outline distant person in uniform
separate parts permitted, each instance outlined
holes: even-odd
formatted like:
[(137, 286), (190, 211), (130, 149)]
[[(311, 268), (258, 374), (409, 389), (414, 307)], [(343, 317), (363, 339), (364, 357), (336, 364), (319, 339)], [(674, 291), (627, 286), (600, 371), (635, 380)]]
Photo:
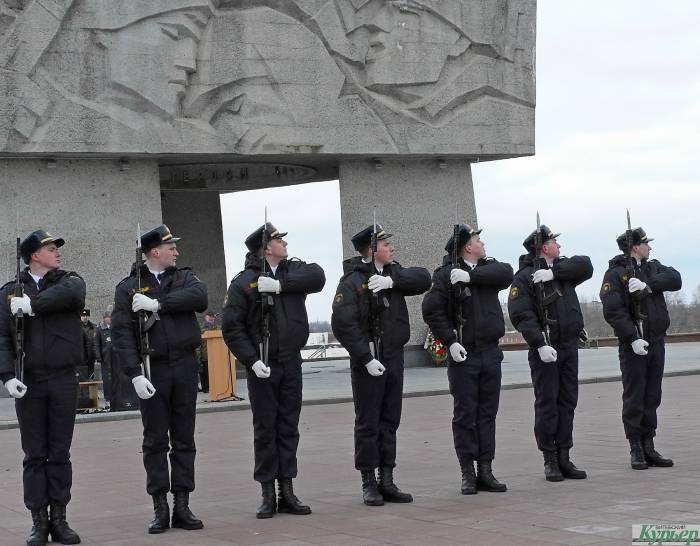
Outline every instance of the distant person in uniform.
[(90, 321), (90, 309), (83, 309), (81, 313), (81, 322), (83, 333), (83, 344), (84, 364), (87, 368), (85, 380), (89, 380), (94, 378), (96, 356), (95, 349), (95, 338), (96, 328), (94, 323)]
[(113, 353), (111, 320), (111, 313), (104, 314), (102, 323), (97, 327), (95, 335), (95, 352), (96, 362), (100, 364), (105, 404), (105, 408), (109, 409), (114, 393), (114, 384), (113, 380), (114, 376), (113, 364), (117, 363), (113, 357)]
[[(199, 374), (200, 378), (201, 392), (208, 393), (209, 391), (209, 379), (208, 356), (207, 341), (202, 339), (199, 351), (200, 369)], [(218, 326), (216, 323), (216, 314), (208, 310), (204, 315), (203, 322), (201, 329), (201, 333), (208, 331), (216, 330)]]

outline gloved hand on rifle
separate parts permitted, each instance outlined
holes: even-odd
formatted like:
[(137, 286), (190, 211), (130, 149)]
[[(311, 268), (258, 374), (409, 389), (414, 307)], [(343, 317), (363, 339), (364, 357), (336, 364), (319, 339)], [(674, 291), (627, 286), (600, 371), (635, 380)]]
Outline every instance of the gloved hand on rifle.
[(631, 343), (632, 348), (635, 354), (640, 356), (644, 356), (648, 354), (648, 348), (649, 344), (646, 340), (642, 339), (637, 339)]
[(452, 285), (456, 284), (460, 282), (465, 283), (470, 283), (470, 275), (467, 271), (457, 268), (451, 270), (450, 277), (450, 281)]
[(647, 284), (637, 278), (633, 277), (629, 279), (628, 287), (629, 293), (633, 293), (638, 291), (642, 291), (647, 289)]
[(382, 363), (375, 359), (373, 359), (369, 362), (365, 366), (370, 375), (377, 377), (383, 375), (386, 369)]
[(151, 398), (155, 394), (156, 390), (150, 381), (143, 375), (138, 376), (133, 378), (132, 383), (139, 398), (145, 400)]
[(260, 276), (258, 279), (258, 290), (259, 292), (280, 294), (281, 290), (281, 286), (280, 281), (266, 276)]
[(369, 278), (368, 287), (372, 292), (376, 293), (382, 290), (389, 289), (393, 288), (393, 279), (388, 276), (384, 276), (376, 274)]
[(160, 307), (160, 302), (156, 299), (151, 298), (142, 294), (138, 293), (133, 296), (132, 305), (132, 309), (134, 312), (145, 311), (153, 313), (158, 311)]
[(16, 378), (12, 378), (5, 382), (4, 385), (8, 392), (10, 396), (16, 399), (22, 398), (26, 394), (27, 390), (27, 386)]
[(556, 362), (557, 358), (557, 353), (555, 349), (550, 346), (546, 345), (538, 348), (538, 353), (541, 360), (546, 363), (551, 363)]
[(467, 352), (465, 348), (460, 344), (454, 341), (449, 348), (450, 354), (454, 362), (459, 363), (464, 362), (467, 358)]
[(258, 360), (252, 366), (252, 370), (258, 378), (265, 379), (270, 377), (271, 371), (269, 367), (265, 365), (262, 361)]
[(533, 275), (533, 283), (541, 283), (548, 282), (552, 281), (554, 277), (552, 269), (540, 269), (535, 271)]
[(12, 297), (10, 301), (10, 307), (12, 315), (17, 315), (18, 311), (21, 309), (23, 313), (34, 317), (34, 313), (31, 306), (31, 301), (29, 296), (25, 294), (21, 297)]

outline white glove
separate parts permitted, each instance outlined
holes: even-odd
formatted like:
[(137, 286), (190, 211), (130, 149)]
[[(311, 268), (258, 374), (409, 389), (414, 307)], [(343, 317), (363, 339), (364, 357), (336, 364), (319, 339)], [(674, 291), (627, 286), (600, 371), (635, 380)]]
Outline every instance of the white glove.
[(647, 288), (647, 284), (637, 278), (633, 277), (629, 279), (628, 287), (629, 293), (632, 293), (645, 290)]
[(12, 378), (5, 382), (4, 384), (10, 396), (17, 399), (22, 397), (26, 394), (27, 390), (27, 386), (16, 378)]
[(649, 343), (643, 339), (637, 339), (631, 343), (632, 348), (635, 354), (642, 356), (648, 355), (648, 349)]
[(143, 375), (138, 376), (133, 378), (132, 383), (139, 398), (145, 400), (151, 398), (155, 394), (156, 390), (150, 381)]
[(133, 296), (132, 305), (132, 309), (134, 312), (143, 311), (151, 312), (153, 313), (158, 311), (160, 307), (160, 302), (157, 300), (144, 295), (140, 293), (138, 293)]
[(534, 272), (533, 277), (533, 283), (542, 283), (552, 281), (554, 277), (552, 269), (541, 269)]
[(470, 276), (469, 272), (461, 269), (456, 268), (451, 270), (450, 277), (450, 281), (452, 285), (459, 283), (459, 282), (468, 283), (470, 282)]
[(258, 279), (258, 291), (268, 293), (273, 292), (271, 293), (279, 294), (281, 291), (281, 286), (280, 281), (266, 276), (260, 276)]
[(557, 359), (557, 353), (555, 349), (550, 346), (546, 345), (538, 349), (539, 356), (542, 362), (549, 363), (555, 362)]
[(465, 348), (460, 344), (454, 341), (449, 348), (450, 354), (453, 360), (458, 363), (465, 361), (467, 357), (467, 352)]
[(34, 316), (31, 305), (31, 301), (28, 295), (25, 294), (21, 297), (12, 297), (10, 301), (10, 307), (12, 315), (16, 315), (21, 308), (23, 313), (30, 316)]
[(377, 360), (373, 359), (367, 364), (365, 366), (369, 373), (371, 375), (375, 377), (383, 375), (386, 369), (383, 364)]
[(382, 290), (389, 289), (393, 288), (393, 278), (376, 274), (369, 278), (368, 287), (371, 290), (376, 293)]
[(258, 360), (253, 364), (252, 369), (255, 374), (258, 378), (265, 379), (270, 377), (271, 371), (269, 367), (265, 365), (262, 361)]

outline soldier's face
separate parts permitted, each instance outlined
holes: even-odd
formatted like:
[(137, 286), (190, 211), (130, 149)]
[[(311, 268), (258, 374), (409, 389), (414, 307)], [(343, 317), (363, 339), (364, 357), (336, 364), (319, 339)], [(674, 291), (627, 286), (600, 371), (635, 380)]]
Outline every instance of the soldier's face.
[(61, 253), (58, 247), (54, 244), (50, 244), (43, 246), (32, 254), (32, 262), (35, 262), (39, 266), (50, 270), (59, 268), (61, 264)]
[(474, 235), (469, 241), (465, 247), (466, 252), (471, 255), (478, 258), (483, 258), (486, 256), (485, 245), (483, 241), (481, 240), (479, 235)]
[(374, 256), (374, 260), (377, 264), (384, 265), (391, 263), (394, 260), (395, 248), (392, 243), (388, 240), (379, 240), (377, 243), (377, 251)]
[(273, 238), (268, 244), (266, 254), (266, 256), (280, 260), (286, 258), (288, 255), (287, 247), (288, 243), (283, 239), (277, 238)]
[(542, 245), (542, 255), (551, 259), (557, 259), (560, 255), (560, 246), (556, 239), (550, 239)]
[(164, 270), (169, 267), (175, 267), (179, 253), (177, 249), (177, 245), (173, 243), (168, 244), (163, 244), (153, 249), (150, 255), (155, 265), (159, 266), (159, 268)]
[(650, 255), (650, 251), (652, 250), (651, 246), (647, 243), (643, 243), (639, 245), (634, 245), (632, 248), (633, 253), (640, 259), (648, 259)]

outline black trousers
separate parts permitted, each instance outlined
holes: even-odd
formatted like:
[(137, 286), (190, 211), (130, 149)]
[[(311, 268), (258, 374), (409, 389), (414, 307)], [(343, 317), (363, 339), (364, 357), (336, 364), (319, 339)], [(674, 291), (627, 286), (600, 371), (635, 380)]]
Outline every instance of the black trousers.
[(578, 398), (578, 347), (576, 339), (562, 344), (553, 344), (557, 352), (557, 359), (555, 363), (545, 363), (541, 361), (537, 350), (530, 348), (528, 356), (535, 396), (535, 422), (534, 431), (538, 448), (543, 451), (553, 451), (558, 448), (571, 448), (573, 444), (573, 420)]
[(298, 472), (296, 455), (300, 437), (298, 427), (302, 401), (302, 384), (301, 355), (293, 359), (281, 362), (271, 361), (269, 365), (271, 372), (270, 377), (265, 379), (258, 378), (252, 371), (248, 371), (247, 384), (253, 417), (254, 437), (254, 456), (255, 460), (254, 479), (259, 482), (265, 482), (280, 478), (295, 478)]
[(70, 454), (77, 404), (78, 377), (74, 370), (64, 374), (37, 382), (25, 377), (27, 392), (23, 398), (14, 400), (20, 429), (22, 448), (24, 452), (23, 469), (24, 501), (28, 510), (37, 509), (50, 504), (67, 505), (71, 498), (72, 472)]
[(359, 470), (372, 470), (381, 466), (395, 467), (396, 457), (396, 433), (401, 421), (404, 371), (403, 352), (392, 358), (379, 358), (386, 369), (383, 375), (377, 377), (371, 376), (365, 367), (351, 365), (351, 377), (355, 414), (354, 438), (355, 446), (355, 467)]
[(650, 341), (647, 356), (636, 355), (629, 344), (619, 346), (620, 367), (622, 372), (623, 394), (623, 401), (622, 418), (626, 437), (632, 439), (641, 438), (647, 436), (655, 436), (657, 425), (657, 410), (661, 403), (662, 391), (662, 382), (665, 360), (665, 345), (663, 339)]
[(495, 342), (493, 346), (468, 352), (467, 360), (461, 363), (451, 362), (447, 372), (451, 394), (454, 400), (454, 408), (452, 424), (455, 450), (460, 461), (472, 460), (489, 461), (493, 460), (495, 455), (495, 422), (499, 404), (502, 372), (501, 367), (503, 353)]
[[(151, 496), (167, 492), (191, 492), (195, 489), (194, 466), (196, 451), (194, 438), (198, 379), (198, 363), (193, 355), (177, 362), (165, 363), (151, 363), (151, 381), (156, 390), (154, 396), (146, 400), (139, 400), (143, 426), (143, 461), (147, 476), (147, 491)], [(168, 466), (168, 453), (170, 461), (170, 473)]]

